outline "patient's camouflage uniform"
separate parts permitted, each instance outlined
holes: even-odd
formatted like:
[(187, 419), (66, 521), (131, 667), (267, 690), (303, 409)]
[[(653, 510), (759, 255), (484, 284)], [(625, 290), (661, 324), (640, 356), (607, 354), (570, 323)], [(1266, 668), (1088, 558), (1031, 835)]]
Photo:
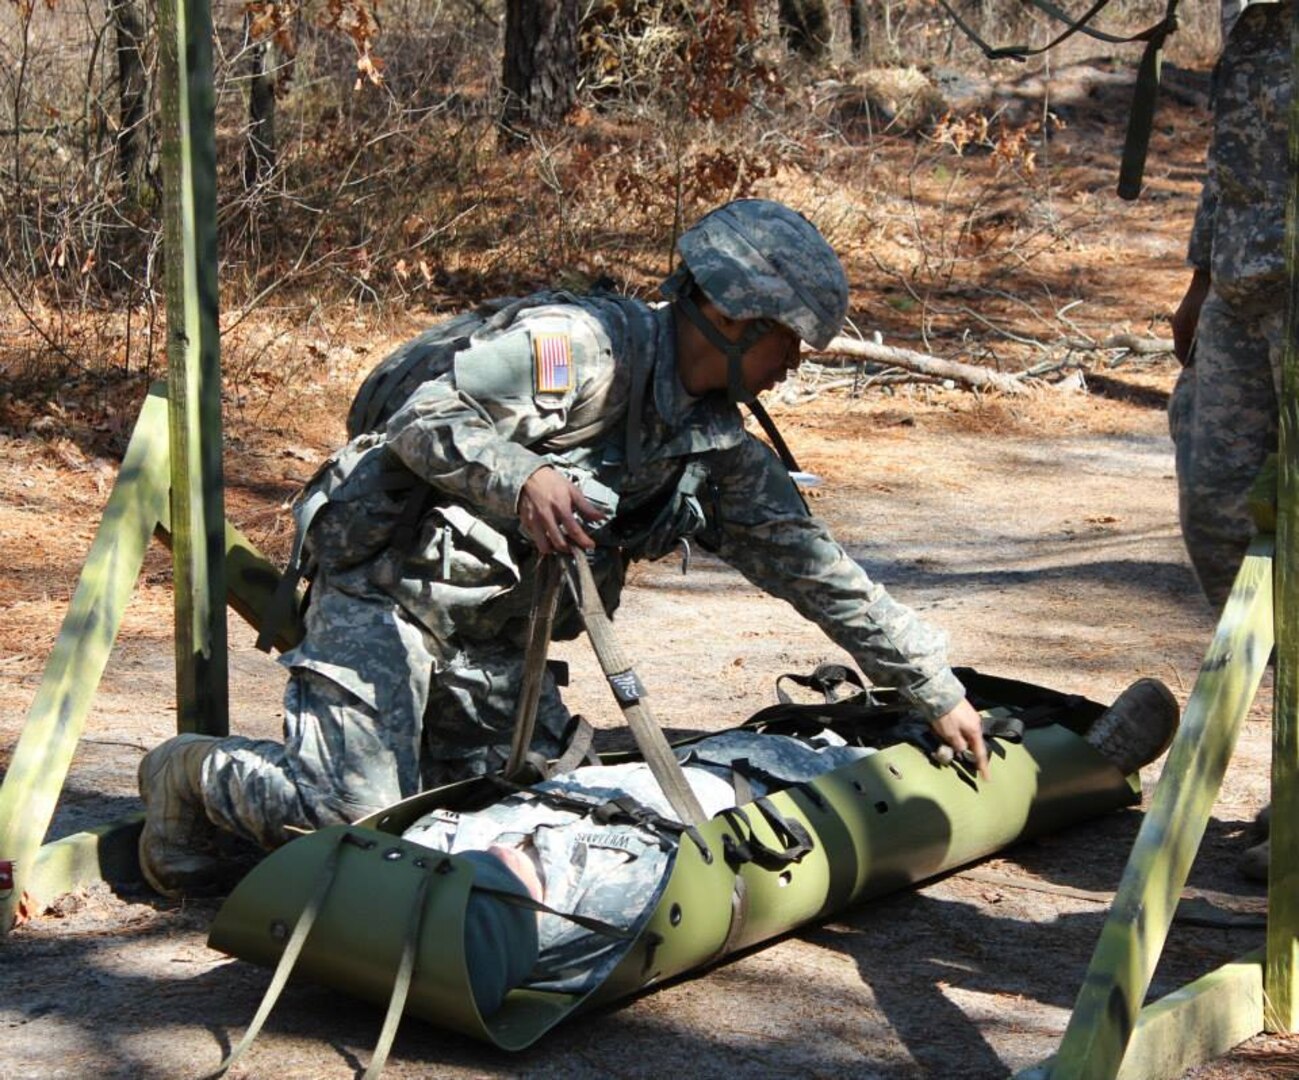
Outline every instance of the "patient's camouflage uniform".
[(1286, 284), (1283, 240), (1288, 187), (1287, 140), (1291, 82), (1290, 30), (1291, 2), (1223, 4), (1223, 51), (1214, 75), (1213, 131), (1206, 177), (1187, 256), (1193, 267), (1211, 273), (1211, 288), (1200, 313), (1192, 361), (1181, 374), (1170, 403), (1170, 428), (1175, 442), (1182, 532), (1200, 584), (1215, 608), (1224, 603), (1254, 529), (1247, 510), (1248, 489), (1268, 453), (1276, 449)]
[[(538, 467), (554, 463), (618, 511), (599, 534), (593, 567), (608, 609), (617, 605), (628, 560), (662, 556), (688, 536), (823, 628), (879, 684), (899, 687), (933, 718), (960, 703), (964, 691), (947, 664), (944, 637), (890, 597), (808, 512), (787, 471), (767, 447), (745, 431), (738, 411), (722, 393), (692, 399), (679, 382), (671, 312), (618, 296), (563, 297), (547, 294), (508, 323), (477, 334), (446, 372), (421, 384), (387, 422), (384, 439), (372, 438), (374, 482), (366, 498), (327, 507), (311, 527), (307, 545), (316, 565), (303, 642), (281, 659), (292, 673), (285, 697), (285, 743), (234, 737), (220, 741), (202, 764), (203, 802), (212, 822), (270, 847), (287, 840), (285, 826), (317, 827), (359, 818), (428, 786), (500, 767), (508, 753), (537, 557), (519, 529), (516, 512), (522, 486)], [(372, 546), (366, 530), (376, 522), (400, 517), (404, 505), (388, 496), (402, 472), (428, 483), (432, 493), (408, 545)], [(536, 750), (552, 753), (570, 721), (549, 673), (542, 690)], [(626, 468), (627, 418), (635, 377), (646, 379), (638, 470)], [(577, 634), (576, 613), (565, 596), (556, 620), (557, 639)]]
[[(535, 859), (543, 887), (543, 902), (555, 911), (579, 915), (634, 932), (652, 912), (667, 880), (680, 841), (677, 835), (643, 824), (599, 824), (587, 816), (524, 792), (478, 812), (459, 814), (438, 810), (422, 817), (403, 834), (408, 840), (454, 854), (485, 850), (494, 844), (518, 847)], [(737, 804), (732, 769), (740, 766), (755, 797), (811, 779), (875, 753), (872, 749), (850, 746), (830, 730), (807, 740), (737, 730), (712, 736), (677, 751), (686, 778), (708, 817)], [(537, 925), (538, 962), (526, 982), (532, 987), (581, 994), (598, 986), (626, 952), (627, 943), (593, 932), (557, 914), (542, 914)], [(536, 785), (534, 790), (575, 796), (594, 805), (627, 795), (662, 817), (675, 820), (675, 814), (646, 764), (583, 767)], [(483, 955), (491, 956), (491, 942), (466, 941), (466, 956), (471, 972)]]

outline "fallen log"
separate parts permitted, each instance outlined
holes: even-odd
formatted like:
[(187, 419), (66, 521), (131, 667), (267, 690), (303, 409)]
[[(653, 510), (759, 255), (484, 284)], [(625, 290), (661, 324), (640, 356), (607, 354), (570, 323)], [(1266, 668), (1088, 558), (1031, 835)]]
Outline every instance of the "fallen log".
[(1174, 352), (1173, 340), (1141, 336), (1129, 333), (1113, 335), (1098, 341), (1070, 338), (1064, 342), (1065, 347), (1073, 351), (1100, 351), (1118, 349), (1124, 349), (1134, 354), (1151, 355)]
[(822, 357), (836, 355), (887, 364), (942, 379), (949, 379), (975, 389), (993, 389), (1012, 395), (1025, 393), (1026, 387), (1021, 376), (1007, 374), (922, 353), (842, 336), (838, 336), (831, 340), (822, 351), (804, 346), (804, 352)]

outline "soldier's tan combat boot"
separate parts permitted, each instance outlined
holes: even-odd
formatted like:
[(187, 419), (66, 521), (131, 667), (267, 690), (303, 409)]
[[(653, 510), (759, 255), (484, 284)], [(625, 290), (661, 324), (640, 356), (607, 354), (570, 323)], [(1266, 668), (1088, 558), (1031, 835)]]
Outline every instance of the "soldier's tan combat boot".
[(155, 890), (168, 897), (200, 894), (217, 888), (223, 879), (223, 861), (215, 847), (220, 832), (207, 818), (201, 795), (201, 765), (218, 739), (196, 734), (182, 734), (167, 740), (143, 756), (138, 771), (139, 790), (146, 807), (146, 819), (139, 842), (139, 864), (144, 877)]
[(1083, 738), (1127, 775), (1156, 759), (1169, 747), (1180, 722), (1180, 709), (1171, 691), (1159, 679), (1143, 678), (1129, 686), (1097, 720)]

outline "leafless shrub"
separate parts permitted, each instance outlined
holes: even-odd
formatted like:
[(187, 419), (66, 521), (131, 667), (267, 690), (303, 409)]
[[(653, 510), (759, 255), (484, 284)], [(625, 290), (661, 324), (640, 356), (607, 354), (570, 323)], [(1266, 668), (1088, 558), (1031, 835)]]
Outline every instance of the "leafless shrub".
[[(776, 27), (776, 0), (588, 0), (584, 9), (581, 95), (567, 125), (509, 156), (496, 153), (502, 3), (490, 0), (385, 3), (381, 25), (361, 0), (316, 0), (298, 7), (267, 0), (219, 0), (214, 9), (223, 357), (234, 399), (257, 409), (320, 369), (292, 345), (293, 332), (323, 324), (331, 307), (441, 311), (479, 298), (556, 282), (579, 286), (607, 273), (624, 289), (645, 294), (670, 266), (672, 244), (683, 223), (728, 197), (769, 193), (807, 209), (848, 256), (870, 261), (896, 303), (928, 330), (975, 324), (971, 288), (1016, 295), (1036, 287), (1026, 266), (1068, 239), (1069, 226), (1034, 167), (1051, 119), (1012, 123), (988, 110), (952, 111), (926, 71), (930, 65), (983, 67), (982, 59), (928, 0), (867, 3), (862, 60), (792, 58)], [(85, 369), (151, 377), (162, 370), (155, 0), (139, 0), (141, 85), (122, 75), (112, 16), (124, 0), (0, 0), (0, 295), (0, 369), (5, 375)], [(1048, 31), (1012, 0), (963, 2), (990, 41), (1042, 44)], [(274, 90), (274, 145), (249, 168), (249, 150), (261, 136), (249, 115), (249, 90), (262, 77)], [(1117, 0), (1106, 13), (1106, 27), (1141, 28), (1162, 14), (1162, 0)], [(142, 111), (124, 110), (122, 90), (142, 93)], [(910, 190), (897, 190), (898, 161), (909, 161)], [(1025, 190), (1042, 193), (1015, 209)]]

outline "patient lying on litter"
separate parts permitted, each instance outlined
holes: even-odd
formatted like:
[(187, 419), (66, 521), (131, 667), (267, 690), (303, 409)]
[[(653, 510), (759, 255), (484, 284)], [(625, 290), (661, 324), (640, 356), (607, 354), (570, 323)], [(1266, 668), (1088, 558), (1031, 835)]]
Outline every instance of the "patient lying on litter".
[[(418, 820), (404, 834), (410, 841), (466, 858), (474, 864), (475, 882), (465, 921), (466, 960), (479, 1015), (490, 1016), (516, 986), (581, 994), (596, 988), (618, 964), (658, 902), (687, 829), (678, 820), (647, 764), (586, 765), (508, 795), (492, 806), (464, 813), (436, 809)], [(877, 751), (871, 746), (853, 745), (829, 728), (796, 736), (740, 729), (705, 738), (676, 750), (686, 779), (709, 817), (853, 763)], [(1083, 737), (1127, 775), (1165, 751), (1179, 721), (1176, 702), (1161, 683), (1144, 679), (1125, 692)], [(792, 842), (787, 856), (796, 861), (802, 854)]]

